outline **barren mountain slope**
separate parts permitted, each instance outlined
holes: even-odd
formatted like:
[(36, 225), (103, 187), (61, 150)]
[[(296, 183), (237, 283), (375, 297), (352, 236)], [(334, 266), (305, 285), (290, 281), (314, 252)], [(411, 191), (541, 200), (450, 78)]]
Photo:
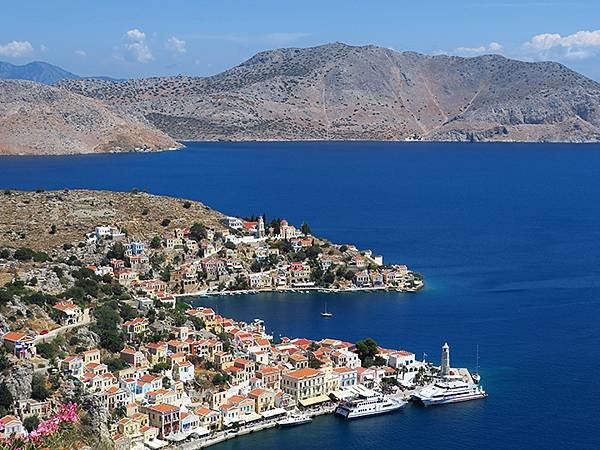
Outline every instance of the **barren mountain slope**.
[(25, 154), (29, 155), (87, 153), (126, 151), (137, 149), (153, 150), (171, 148), (180, 146), (173, 139), (154, 127), (141, 116), (137, 117), (96, 100), (76, 94), (65, 89), (40, 84), (28, 81), (0, 80), (0, 154)]
[(235, 140), (306, 139), (403, 139), (415, 137), (432, 140), (453, 140), (594, 141), (600, 139), (600, 85), (557, 63), (527, 63), (493, 55), (470, 58), (443, 56), (428, 56), (411, 52), (398, 52), (373, 46), (355, 47), (337, 43), (306, 49), (284, 49), (262, 52), (236, 67), (217, 75), (206, 78), (184, 76), (133, 80), (122, 83), (93, 80), (65, 80), (59, 84), (75, 92), (141, 113), (159, 128), (178, 139), (230, 139)]

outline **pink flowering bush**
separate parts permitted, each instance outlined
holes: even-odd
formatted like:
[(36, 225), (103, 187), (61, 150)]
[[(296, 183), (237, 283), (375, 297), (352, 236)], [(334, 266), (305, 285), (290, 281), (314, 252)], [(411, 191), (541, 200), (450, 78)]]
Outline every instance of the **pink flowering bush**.
[(77, 422), (78, 418), (77, 413), (77, 405), (74, 403), (68, 403), (61, 406), (55, 415), (49, 419), (40, 423), (38, 427), (25, 436), (11, 437), (0, 439), (0, 449), (15, 450), (38, 450), (44, 448), (59, 448), (65, 444), (61, 441), (61, 437), (66, 430), (70, 428), (73, 423)]

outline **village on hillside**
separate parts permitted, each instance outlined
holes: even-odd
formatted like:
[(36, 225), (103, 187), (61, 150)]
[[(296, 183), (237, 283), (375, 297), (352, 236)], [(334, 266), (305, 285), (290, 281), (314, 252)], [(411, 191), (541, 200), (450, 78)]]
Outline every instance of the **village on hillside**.
[[(381, 257), (349, 245), (337, 245), (313, 236), (307, 223), (298, 229), (284, 220), (273, 220), (265, 227), (264, 217), (247, 218), (225, 217), (222, 229), (213, 230), (196, 223), (185, 229), (175, 229), (144, 242), (115, 225), (98, 225), (77, 242), (43, 252), (26, 248), (0, 249), (0, 266), (3, 286), (0, 290), (2, 345), (0, 359), (0, 437), (24, 435), (68, 401), (79, 404), (86, 422), (97, 428), (98, 438), (111, 441), (117, 449), (156, 448), (179, 443), (204, 446), (257, 429), (268, 428), (301, 410), (311, 415), (333, 412), (336, 403), (367, 389), (402, 390), (426, 381), (436, 370), (407, 351), (382, 349), (371, 338), (354, 344), (336, 339), (272, 338), (261, 319), (248, 324), (216, 314), (212, 308), (190, 306), (182, 296), (278, 291), (394, 290), (415, 291), (423, 287), (423, 278), (403, 265), (384, 265)], [(94, 444), (81, 441), (81, 448)]]
[(273, 220), (266, 229), (263, 216), (245, 220), (235, 217), (227, 217), (222, 221), (227, 228), (216, 231), (195, 223), (188, 229), (176, 229), (162, 236), (156, 236), (149, 242), (140, 242), (129, 239), (118, 228), (110, 226), (97, 227), (87, 240), (94, 246), (109, 247), (109, 259), (102, 257), (89, 267), (98, 275), (111, 275), (121, 284), (170, 302), (174, 301), (171, 294), (210, 294), (241, 293), (276, 290), (301, 290), (319, 289), (323, 291), (340, 290), (383, 289), (414, 291), (423, 287), (423, 280), (420, 274), (409, 271), (406, 265), (383, 266), (383, 257), (374, 255), (370, 250), (360, 251), (353, 245), (336, 245), (311, 235), (309, 226), (305, 224), (299, 229), (284, 220)]

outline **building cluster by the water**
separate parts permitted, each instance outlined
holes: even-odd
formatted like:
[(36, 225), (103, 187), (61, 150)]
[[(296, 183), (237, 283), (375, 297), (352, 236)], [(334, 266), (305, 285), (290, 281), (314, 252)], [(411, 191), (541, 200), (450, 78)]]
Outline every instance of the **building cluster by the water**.
[(75, 394), (91, 397), (106, 414), (101, 415), (116, 449), (157, 448), (169, 445), (205, 446), (254, 430), (307, 423), (315, 415), (335, 412), (349, 418), (389, 412), (405, 406), (404, 397), (435, 379), (439, 370), (407, 351), (379, 348), (371, 339), (356, 344), (336, 339), (272, 338), (261, 319), (246, 323), (221, 316), (209, 307), (191, 308), (177, 297), (181, 294), (243, 293), (260, 291), (321, 289), (325, 291), (383, 289), (410, 291), (422, 288), (422, 278), (403, 265), (383, 265), (383, 258), (349, 245), (336, 245), (311, 235), (307, 224), (298, 229), (284, 220), (274, 220), (267, 228), (261, 216), (255, 221), (226, 218), (224, 230), (214, 231), (197, 224), (143, 241), (114, 226), (97, 226), (82, 242), (64, 245), (51, 256), (26, 249), (2, 252), (14, 278), (0, 292), (4, 308), (14, 317), (14, 327), (1, 336), (7, 367), (13, 373), (37, 368), (43, 388), (51, 382), (57, 390), (32, 398), (6, 401), (9, 414), (0, 419), (0, 438), (26, 434), (25, 425), (48, 417)]
[(111, 253), (111, 259), (87, 257), (93, 270), (99, 275), (111, 275), (122, 284), (167, 302), (173, 302), (173, 294), (203, 294), (207, 295), (290, 290), (300, 292), (315, 290), (326, 292), (367, 290), (386, 290), (414, 291), (423, 287), (424, 283), (420, 274), (411, 271), (403, 264), (384, 265), (382, 256), (375, 255), (369, 250), (360, 250), (354, 245), (337, 245), (312, 236), (307, 225), (299, 229), (284, 220), (273, 221), (267, 229), (261, 216), (255, 222), (228, 216), (224, 221), (226, 229), (215, 231), (196, 224), (188, 229), (177, 229), (146, 241), (127, 236), (115, 226), (100, 226), (88, 235), (86, 245), (108, 249), (116, 245), (125, 251)]
[[(117, 354), (98, 347), (72, 353), (57, 361), (58, 376), (76, 381), (87, 392), (92, 394), (109, 413), (109, 427), (115, 447), (120, 450), (164, 447), (169, 445), (193, 448), (209, 445), (254, 430), (307, 423), (311, 416), (335, 412), (350, 418), (386, 413), (402, 408), (410, 396), (426, 405), (468, 400), (485, 396), (482, 389), (475, 385), (467, 369), (451, 369), (447, 343), (444, 348), (440, 367), (418, 360), (413, 352), (381, 348), (371, 341), (372, 354), (367, 355), (369, 367), (363, 367), (367, 340), (355, 343), (329, 338), (316, 341), (304, 338), (282, 338), (276, 341), (267, 332), (262, 320), (247, 323), (224, 317), (206, 306), (186, 310), (184, 324), (163, 330), (165, 339), (156, 339), (156, 324), (151, 326), (147, 309), (140, 308), (136, 317), (123, 322), (120, 330), (127, 343)], [(51, 403), (31, 402), (28, 407), (0, 419), (3, 434), (25, 433), (22, 422), (28, 411), (35, 410), (40, 416), (51, 409)], [(32, 337), (9, 331), (3, 337), (4, 348), (14, 357), (24, 361), (35, 356)], [(69, 311), (74, 308), (63, 305), (58, 309)]]

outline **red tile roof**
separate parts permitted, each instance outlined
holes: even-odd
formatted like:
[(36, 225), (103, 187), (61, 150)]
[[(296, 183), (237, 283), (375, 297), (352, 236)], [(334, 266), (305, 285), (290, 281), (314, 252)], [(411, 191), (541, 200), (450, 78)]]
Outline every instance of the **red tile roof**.
[(300, 369), (293, 371), (289, 372), (285, 375), (292, 378), (299, 379), (307, 378), (316, 376), (321, 375), (321, 372), (318, 370), (310, 368), (302, 368), (304, 369)]

